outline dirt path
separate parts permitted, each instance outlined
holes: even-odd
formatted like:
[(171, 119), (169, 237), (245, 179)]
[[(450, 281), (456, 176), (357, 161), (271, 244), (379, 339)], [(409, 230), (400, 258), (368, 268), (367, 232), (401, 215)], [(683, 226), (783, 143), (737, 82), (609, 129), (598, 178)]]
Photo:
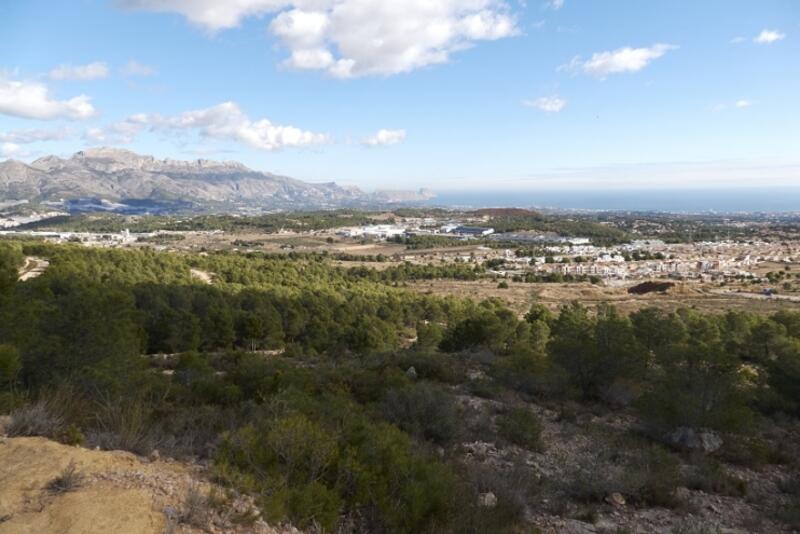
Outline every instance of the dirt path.
[(25, 258), (25, 263), (19, 270), (19, 281), (26, 281), (42, 275), (49, 266), (49, 261), (45, 259), (31, 256)]
[(192, 279), (195, 279), (210, 285), (213, 283), (213, 278), (216, 274), (196, 269), (190, 269), (190, 275)]

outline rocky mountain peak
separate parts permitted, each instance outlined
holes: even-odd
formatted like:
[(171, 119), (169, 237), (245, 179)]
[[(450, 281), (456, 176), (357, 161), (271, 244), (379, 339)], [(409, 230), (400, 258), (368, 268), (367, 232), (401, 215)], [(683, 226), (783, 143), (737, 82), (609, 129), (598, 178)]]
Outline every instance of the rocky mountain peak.
[(377, 203), (414, 202), (428, 197), (416, 192), (385, 192), (368, 194), (355, 187), (342, 187), (333, 182), (316, 184), (253, 170), (238, 162), (222, 162), (205, 159), (188, 160), (160, 159), (119, 148), (102, 147), (83, 150), (66, 159), (56, 156), (45, 156), (28, 165), (7, 163), (0, 164), (0, 200), (61, 201), (89, 199), (118, 203), (128, 200), (167, 201), (188, 204), (202, 210), (219, 210), (233, 207), (297, 209), (330, 208)]

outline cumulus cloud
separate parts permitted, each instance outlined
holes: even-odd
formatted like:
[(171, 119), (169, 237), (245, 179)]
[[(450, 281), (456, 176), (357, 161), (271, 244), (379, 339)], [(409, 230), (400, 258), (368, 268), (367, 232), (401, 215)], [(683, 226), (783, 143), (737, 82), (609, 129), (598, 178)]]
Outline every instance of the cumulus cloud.
[(75, 120), (91, 118), (97, 113), (88, 96), (80, 95), (67, 100), (57, 100), (52, 97), (47, 86), (38, 82), (31, 82), (7, 80), (0, 78), (0, 113), (23, 118), (45, 120), (64, 118)]
[(523, 106), (536, 108), (549, 113), (557, 113), (564, 109), (567, 104), (566, 100), (554, 95), (552, 96), (541, 97), (534, 100), (526, 100), (522, 102)]
[(288, 68), (325, 71), (332, 76), (340, 78), (374, 75), (393, 75), (448, 61), (453, 53), (469, 47), (480, 41), (490, 41), (516, 35), (518, 31), (516, 19), (505, 0), (241, 0), (222, 3), (211, 0), (125, 0), (124, 5), (135, 8), (159, 11), (174, 11), (182, 14), (192, 22), (212, 31), (235, 27), (246, 17), (274, 13), (269, 29), (289, 51), (283, 65)]
[(4, 142), (18, 144), (27, 144), (37, 142), (59, 140), (66, 138), (70, 134), (70, 130), (66, 128), (60, 128), (58, 129), (39, 129), (17, 130), (4, 132), (0, 132), (0, 142)]
[(576, 56), (569, 64), (563, 65), (558, 70), (573, 72), (580, 72), (602, 78), (610, 74), (630, 72), (637, 72), (643, 69), (653, 61), (661, 57), (671, 50), (678, 49), (676, 45), (657, 43), (650, 47), (637, 48), (625, 47), (614, 50), (595, 53), (587, 60), (583, 60), (580, 56)]
[(53, 69), (49, 73), (49, 78), (56, 80), (90, 80), (106, 78), (109, 74), (109, 68), (104, 62), (94, 62), (86, 65), (78, 65), (74, 66), (70, 64), (63, 64)]
[(129, 60), (120, 70), (121, 74), (126, 77), (145, 77), (154, 75), (156, 72), (154, 68), (142, 64), (134, 60)]
[(562, 8), (565, 2), (565, 0), (548, 0), (545, 5), (547, 7), (554, 10), (558, 10)]
[(156, 114), (136, 114), (101, 129), (96, 128), (88, 129), (84, 136), (87, 141), (110, 144), (124, 144), (132, 142), (142, 130), (169, 132), (193, 131), (204, 137), (235, 141), (257, 149), (271, 151), (289, 147), (299, 147), (317, 145), (328, 143), (331, 139), (327, 135), (303, 130), (292, 126), (277, 125), (266, 119), (252, 120), (233, 102), (225, 102), (212, 107), (185, 112), (174, 116), (164, 116)]
[(402, 129), (396, 129), (392, 130), (388, 129), (380, 129), (375, 134), (364, 139), (362, 142), (365, 146), (373, 147), (394, 145), (403, 142), (407, 135), (406, 130)]
[(758, 44), (770, 44), (782, 40), (786, 38), (786, 34), (780, 32), (776, 30), (763, 29), (760, 34), (753, 39), (754, 42)]

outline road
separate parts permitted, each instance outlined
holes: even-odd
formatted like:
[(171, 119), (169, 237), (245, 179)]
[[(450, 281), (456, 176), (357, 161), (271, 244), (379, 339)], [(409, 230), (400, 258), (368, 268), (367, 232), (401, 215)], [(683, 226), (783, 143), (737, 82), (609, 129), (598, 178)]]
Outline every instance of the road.
[(781, 300), (795, 302), (800, 302), (800, 296), (792, 295), (783, 295), (777, 294), (769, 295), (765, 295), (761, 293), (742, 292), (727, 290), (713, 289), (709, 292), (716, 294), (734, 297), (746, 298), (760, 300)]

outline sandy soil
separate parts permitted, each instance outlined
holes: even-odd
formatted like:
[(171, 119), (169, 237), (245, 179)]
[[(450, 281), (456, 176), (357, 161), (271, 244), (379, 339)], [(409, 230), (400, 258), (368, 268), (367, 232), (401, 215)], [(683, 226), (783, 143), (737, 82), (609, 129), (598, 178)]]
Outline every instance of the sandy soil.
[(195, 269), (190, 269), (190, 275), (192, 279), (198, 280), (207, 284), (212, 284), (215, 273), (211, 273), (206, 271)]
[[(260, 519), (246, 525), (233, 524), (217, 510), (208, 512), (207, 520), (196, 528), (177, 519), (190, 488), (206, 496), (211, 486), (205, 479), (201, 467), (168, 460), (141, 458), (126, 452), (92, 450), (64, 445), (42, 438), (0, 438), (0, 534), (161, 534), (165, 532), (186, 533), (212, 532), (221, 533), (297, 534), (297, 530), (290, 527), (274, 529)], [(54, 493), (48, 489), (48, 484), (62, 473), (72, 463), (83, 480), (75, 490), (62, 493)], [(254, 510), (251, 499), (238, 497), (226, 505), (229, 511)]]
[[(165, 516), (157, 507), (156, 499), (143, 489), (120, 487), (96, 476), (108, 472), (140, 471), (150, 473), (155, 469), (164, 470), (176, 478), (189, 478), (188, 472), (174, 465), (144, 464), (132, 454), (117, 452), (103, 452), (65, 446), (42, 438), (14, 438), (0, 445), (0, 516), (9, 518), (0, 523), (0, 533), (41, 533), (52, 532), (75, 533), (135, 533), (164, 532)], [(72, 462), (86, 478), (86, 484), (78, 491), (52, 496), (46, 489), (47, 484), (61, 473)]]
[(26, 257), (25, 262), (19, 270), (19, 281), (24, 281), (32, 279), (42, 275), (49, 266), (49, 261), (45, 259), (36, 257)]

